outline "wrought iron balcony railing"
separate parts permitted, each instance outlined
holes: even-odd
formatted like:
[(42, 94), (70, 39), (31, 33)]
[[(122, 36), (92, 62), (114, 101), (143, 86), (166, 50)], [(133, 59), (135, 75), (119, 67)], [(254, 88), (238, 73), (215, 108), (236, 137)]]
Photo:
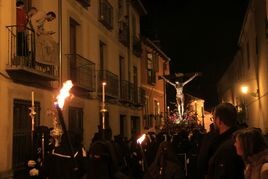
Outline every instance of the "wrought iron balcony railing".
[(119, 83), (118, 76), (107, 70), (100, 70), (98, 73), (98, 93), (100, 94), (102, 91), (102, 82), (106, 81), (106, 96), (114, 98), (118, 98), (119, 94), (119, 86), (118, 81)]
[(82, 88), (90, 92), (92, 92), (96, 90), (95, 83), (95, 63), (94, 63), (78, 54), (68, 54), (66, 55), (69, 60), (70, 73), (70, 77), (73, 82), (75, 86)]
[(129, 91), (130, 87), (130, 82), (129, 82), (125, 80), (121, 80), (120, 83), (120, 101), (125, 102), (130, 102), (130, 89)]
[[(58, 79), (58, 68), (54, 65), (45, 64), (37, 62), (36, 53), (36, 40), (34, 31), (32, 29), (25, 27), (19, 27), (15, 25), (10, 25), (12, 26), (7, 26), (8, 32), (8, 62), (6, 68), (6, 70), (10, 76), (18, 81), (23, 81), (25, 82), (34, 80), (39, 81), (35, 79), (46, 81), (54, 81)], [(59, 59), (54, 59), (57, 60)]]
[(145, 102), (145, 90), (143, 88), (136, 86), (132, 83), (130, 85), (130, 99), (131, 103), (135, 106), (144, 106)]

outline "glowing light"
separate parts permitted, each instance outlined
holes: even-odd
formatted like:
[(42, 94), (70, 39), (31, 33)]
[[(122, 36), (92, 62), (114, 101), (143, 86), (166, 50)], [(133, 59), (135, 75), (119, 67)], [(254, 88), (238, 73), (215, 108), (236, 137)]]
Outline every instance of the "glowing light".
[(247, 94), (249, 89), (248, 86), (243, 86), (241, 87), (241, 91), (243, 94)]
[(144, 141), (146, 134), (143, 134), (139, 139), (138, 137), (137, 142), (138, 144), (142, 144), (143, 140)]
[(63, 85), (63, 86), (60, 91), (60, 93), (57, 97), (57, 101), (56, 104), (61, 108), (63, 108), (64, 104), (66, 98), (70, 96), (70, 93), (69, 92), (73, 85), (72, 81), (70, 80), (66, 81)]

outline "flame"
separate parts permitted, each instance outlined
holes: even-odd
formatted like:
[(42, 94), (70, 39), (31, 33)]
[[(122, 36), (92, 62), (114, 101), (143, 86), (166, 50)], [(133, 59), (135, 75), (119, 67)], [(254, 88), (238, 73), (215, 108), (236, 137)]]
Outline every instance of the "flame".
[(63, 85), (63, 86), (60, 91), (60, 94), (56, 97), (57, 99), (56, 105), (57, 103), (59, 107), (62, 108), (63, 108), (64, 104), (66, 98), (70, 96), (70, 93), (69, 92), (73, 85), (72, 81), (70, 80), (66, 81)]
[(139, 138), (137, 139), (137, 143), (140, 144), (144, 141), (146, 134), (144, 134)]

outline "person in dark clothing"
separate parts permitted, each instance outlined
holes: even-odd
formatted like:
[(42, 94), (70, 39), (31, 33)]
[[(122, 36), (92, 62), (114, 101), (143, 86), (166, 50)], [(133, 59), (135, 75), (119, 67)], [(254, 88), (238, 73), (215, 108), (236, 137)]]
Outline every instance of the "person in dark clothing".
[(143, 179), (183, 179), (185, 178), (184, 173), (181, 166), (180, 166), (172, 147), (171, 143), (165, 141), (160, 144), (156, 157), (154, 161), (150, 166), (148, 170), (145, 174)]
[(112, 141), (112, 133), (111, 128), (106, 128), (108, 129), (103, 129), (99, 131), (102, 135), (102, 138), (97, 138), (91, 145), (89, 149), (88, 161), (87, 174), (87, 178), (90, 179), (127, 179), (128, 177), (121, 172), (120, 169), (118, 162), (118, 159), (116, 154), (115, 147)]
[(208, 167), (208, 174), (207, 179), (244, 179), (244, 164), (241, 158), (237, 154), (234, 146), (234, 142), (232, 139), (232, 135), (237, 129), (237, 113), (236, 109), (232, 104), (228, 103), (224, 103), (217, 105), (214, 111), (214, 125), (218, 130), (219, 134), (213, 141), (210, 148), (212, 156), (210, 157)]
[(214, 140), (219, 134), (218, 133), (215, 129), (213, 123), (210, 126), (210, 131), (203, 136), (199, 149), (197, 157), (197, 161), (196, 165), (197, 169), (197, 178), (202, 179), (204, 179), (208, 172), (208, 164), (209, 158), (210, 158), (212, 154), (210, 153), (213, 152), (209, 149), (213, 146), (211, 144)]
[[(83, 166), (79, 166), (78, 160), (81, 155), (80, 156), (79, 151), (76, 147), (74, 151), (71, 151), (71, 148), (68, 143), (67, 140), (66, 134), (64, 133), (61, 138), (61, 140), (60, 145), (55, 145), (50, 154), (47, 155), (44, 161), (43, 167), (39, 169), (35, 169), (35, 168), (30, 171), (30, 176), (34, 176), (38, 175), (48, 179), (78, 179), (79, 177), (78, 172), (81, 170), (79, 169)], [(54, 137), (54, 141), (59, 139)]]

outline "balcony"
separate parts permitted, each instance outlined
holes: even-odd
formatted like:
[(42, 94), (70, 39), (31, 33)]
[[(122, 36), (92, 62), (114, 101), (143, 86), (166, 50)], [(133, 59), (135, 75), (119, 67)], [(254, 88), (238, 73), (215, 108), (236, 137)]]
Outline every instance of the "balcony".
[(17, 31), (17, 25), (12, 26), (7, 26), (8, 32), (8, 62), (6, 66), (6, 71), (9, 75), (15, 82), (22, 83), (27, 85), (40, 87), (51, 88), (50, 82), (58, 80), (58, 68), (54, 65), (48, 64), (44, 64), (37, 61), (36, 54), (36, 49), (35, 36), (34, 32), (30, 29), (26, 28), (22, 34)]
[(74, 93), (79, 96), (88, 96), (88, 92), (93, 92), (96, 90), (95, 81), (95, 64), (86, 58), (85, 58), (78, 54), (66, 54), (68, 61), (69, 59), (70, 78), (74, 84)]
[(119, 79), (118, 81), (118, 76), (109, 71), (105, 70), (100, 70), (98, 73), (98, 94), (100, 95), (102, 92), (102, 82), (106, 81), (106, 97), (114, 99), (117, 99), (119, 96), (119, 83), (118, 85)]
[(130, 87), (130, 82), (129, 82), (125, 80), (121, 80), (120, 83), (120, 102), (125, 103), (130, 103), (130, 89), (129, 91)]
[(143, 88), (135, 86), (132, 82), (130, 85), (130, 100), (131, 104), (135, 107), (140, 107), (144, 106), (145, 102), (145, 90)]
[(132, 43), (133, 47), (133, 54), (138, 57), (140, 57), (142, 52), (141, 43), (141, 39), (139, 37), (135, 36), (133, 36), (133, 45)]
[(129, 81), (122, 80), (120, 84), (120, 102), (123, 104), (130, 105), (136, 107), (140, 107), (144, 106), (145, 102), (145, 91), (143, 88), (139, 87), (133, 87), (135, 86), (134, 84), (129, 82)]
[(99, 20), (108, 30), (112, 30), (113, 28), (113, 9), (112, 5), (107, 1), (109, 0), (99, 0)]
[(129, 31), (128, 24), (124, 22), (119, 22), (119, 35), (118, 33), (119, 37), (119, 40), (124, 46), (128, 47), (129, 45)]

